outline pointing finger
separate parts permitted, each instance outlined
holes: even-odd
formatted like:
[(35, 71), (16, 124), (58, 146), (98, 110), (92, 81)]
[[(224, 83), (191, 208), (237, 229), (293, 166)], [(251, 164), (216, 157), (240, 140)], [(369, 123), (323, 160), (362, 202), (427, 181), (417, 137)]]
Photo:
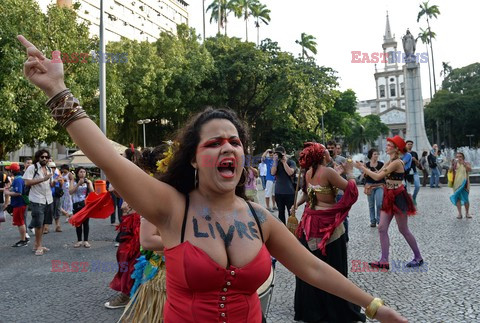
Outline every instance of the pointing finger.
[(34, 56), (39, 58), (43, 60), (45, 58), (41, 52), (31, 43), (23, 36), (22, 35), (18, 35), (17, 38), (20, 42), (27, 50), (27, 54), (30, 56)]

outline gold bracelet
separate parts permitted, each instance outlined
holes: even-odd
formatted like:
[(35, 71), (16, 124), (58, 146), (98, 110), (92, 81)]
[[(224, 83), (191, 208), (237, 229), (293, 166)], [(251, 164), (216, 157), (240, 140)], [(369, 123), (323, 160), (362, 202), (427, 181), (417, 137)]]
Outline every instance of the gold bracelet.
[(365, 312), (366, 316), (370, 319), (374, 319), (375, 316), (379, 308), (384, 305), (384, 301), (382, 299), (378, 298), (374, 298), (368, 306), (366, 307)]

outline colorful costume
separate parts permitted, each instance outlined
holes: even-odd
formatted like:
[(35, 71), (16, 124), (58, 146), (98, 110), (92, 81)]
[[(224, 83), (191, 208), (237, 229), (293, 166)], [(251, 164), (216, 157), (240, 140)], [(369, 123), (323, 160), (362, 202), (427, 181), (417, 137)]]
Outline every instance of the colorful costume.
[[(350, 180), (341, 200), (327, 210), (315, 210), (310, 208), (311, 203), (306, 207), (296, 234), (302, 244), (314, 255), (334, 268), (347, 278), (348, 276), (347, 252), (344, 226), (343, 222), (352, 206), (358, 198), (358, 192), (356, 184)], [(318, 321), (338, 322), (365, 321), (365, 315), (360, 312), (360, 307), (310, 285), (296, 277), (296, 284), (294, 305), (295, 311), (295, 319), (309, 322)], [(334, 187), (318, 189), (314, 187), (309, 191), (310, 201), (314, 200), (315, 193), (336, 195)]]
[(166, 299), (166, 280), (165, 260), (163, 253), (159, 253), (150, 251), (146, 251), (141, 248), (141, 255), (137, 260), (134, 271), (131, 276), (135, 281), (130, 293), (131, 299), (120, 319), (121, 322), (142, 322), (146, 323), (153, 322), (163, 322), (163, 310)]
[[(115, 290), (123, 293), (129, 295), (133, 285), (134, 285), (134, 281), (131, 276), (134, 270), (135, 261), (140, 255), (140, 245), (139, 241), (140, 227), (140, 216), (136, 212), (131, 214), (123, 215), (121, 224), (116, 229), (120, 231), (119, 235), (120, 243), (117, 252), (117, 261), (119, 265), (119, 269), (110, 284), (110, 287)], [(126, 270), (124, 268), (124, 264), (128, 264)]]
[(453, 190), (453, 195), (450, 196), (450, 199), (453, 204), (456, 205), (457, 201), (460, 200), (462, 206), (469, 202), (469, 192), (470, 186), (468, 173), (465, 166), (461, 164), (457, 164), (457, 165), (454, 171)]

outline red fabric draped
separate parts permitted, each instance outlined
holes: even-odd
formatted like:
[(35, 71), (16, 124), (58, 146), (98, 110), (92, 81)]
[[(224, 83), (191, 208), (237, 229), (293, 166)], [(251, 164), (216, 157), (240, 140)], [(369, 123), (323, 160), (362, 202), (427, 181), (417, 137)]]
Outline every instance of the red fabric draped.
[(348, 181), (348, 184), (340, 201), (336, 203), (333, 207), (325, 210), (311, 210), (307, 204), (305, 210), (296, 232), (297, 237), (300, 238), (304, 233), (307, 241), (312, 238), (322, 238), (321, 242), (317, 245), (324, 255), (326, 255), (326, 245), (335, 229), (343, 222), (352, 206), (358, 200), (358, 189), (354, 181)]
[(135, 268), (134, 267), (136, 260), (140, 255), (140, 244), (139, 240), (140, 228), (140, 215), (136, 212), (131, 214), (122, 216), (122, 220), (120, 225), (116, 229), (120, 231), (121, 242), (117, 250), (117, 261), (119, 268), (116, 274), (110, 284), (110, 287), (115, 290), (123, 293), (129, 295), (134, 282), (131, 276)]
[(400, 209), (395, 203), (396, 197), (400, 195), (405, 201), (406, 206), (407, 210), (406, 211), (407, 215), (411, 216), (416, 215), (416, 209), (414, 205), (413, 201), (410, 195), (406, 191), (405, 187), (403, 185), (395, 189), (390, 189), (384, 188), (384, 195), (382, 205), (382, 211), (390, 215), (395, 214), (404, 214), (405, 212)]
[(85, 201), (85, 207), (75, 214), (69, 219), (69, 223), (77, 227), (81, 225), (86, 218), (95, 218), (104, 219), (110, 216), (114, 211), (114, 204), (110, 193), (108, 192), (100, 194), (96, 194), (95, 192), (91, 192), (87, 197)]

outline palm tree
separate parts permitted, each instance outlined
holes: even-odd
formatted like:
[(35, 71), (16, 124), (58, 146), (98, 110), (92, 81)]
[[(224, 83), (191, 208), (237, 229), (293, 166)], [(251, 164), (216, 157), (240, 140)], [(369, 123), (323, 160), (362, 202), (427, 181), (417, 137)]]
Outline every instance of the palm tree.
[(248, 43), (248, 17), (251, 15), (252, 11), (252, 7), (257, 4), (258, 4), (258, 0), (232, 0), (229, 2), (230, 8), (234, 13), (235, 17), (240, 18), (244, 17), (245, 22), (246, 40)]
[(440, 71), (440, 76), (444, 76), (445, 79), (451, 72), (453, 70), (449, 62), (442, 62), (442, 71)]
[(302, 46), (302, 50), (301, 54), (303, 60), (305, 56), (309, 57), (307, 50), (308, 50), (314, 54), (318, 54), (317, 53), (316, 45), (317, 47), (316, 39), (314, 36), (306, 34), (307, 33), (303, 33), (301, 34), (301, 38), (302, 39), (294, 41), (298, 44)]
[(222, 33), (221, 32), (221, 28), (225, 28), (225, 35), (226, 33), (226, 25), (227, 19), (226, 15), (227, 11), (227, 1), (225, 0), (213, 0), (213, 2), (207, 7), (206, 11), (211, 11), (210, 22), (211, 23), (213, 22), (211, 21), (216, 21), (218, 25), (218, 34)]
[(271, 20), (270, 16), (270, 12), (271, 12), (265, 5), (258, 2), (257, 2), (252, 5), (251, 10), (251, 14), (255, 19), (256, 17), (255, 26), (257, 29), (257, 47), (259, 44), (259, 34), (260, 22), (262, 22), (267, 25), (270, 20)]
[(417, 18), (417, 23), (424, 16), (426, 17), (428, 29), (430, 32), (430, 37), (429, 42), (430, 46), (430, 50), (432, 58), (432, 69), (433, 73), (434, 89), (434, 93), (436, 93), (436, 82), (435, 71), (434, 58), (432, 42), (431, 31), (429, 23), (429, 19), (436, 18), (440, 14), (439, 7), (436, 5), (429, 6), (429, 1), (425, 2), (424, 2), (419, 6), (421, 10), (419, 12)]
[[(434, 32), (433, 32), (428, 28), (425, 30), (421, 28), (419, 29), (422, 31), (418, 34), (417, 41), (419, 37), (426, 46), (427, 54), (428, 56), (428, 44), (430, 44), (430, 39), (435, 39), (436, 35)], [(432, 89), (431, 78), (430, 63), (430, 59), (428, 59), (429, 82), (430, 96), (430, 100), (432, 100)]]
[(205, 0), (202, 0), (202, 7), (203, 23), (203, 40), (204, 42), (206, 37), (205, 32)]

